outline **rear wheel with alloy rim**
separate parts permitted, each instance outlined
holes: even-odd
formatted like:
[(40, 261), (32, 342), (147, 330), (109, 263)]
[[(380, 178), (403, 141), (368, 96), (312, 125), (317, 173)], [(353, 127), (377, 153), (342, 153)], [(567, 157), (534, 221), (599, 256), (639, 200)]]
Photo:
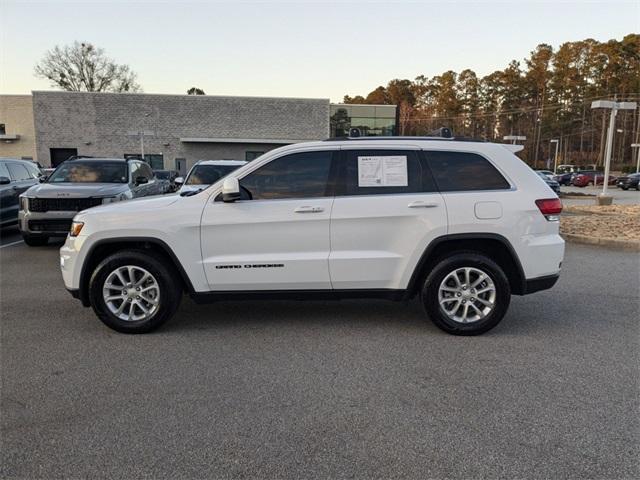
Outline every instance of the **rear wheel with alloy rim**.
[(91, 304), (98, 317), (110, 328), (125, 333), (146, 333), (157, 328), (174, 315), (182, 295), (182, 284), (175, 279), (179, 277), (172, 266), (145, 252), (136, 250), (115, 253), (102, 261), (94, 271), (90, 281), (90, 294)]
[(449, 333), (460, 335), (475, 335), (483, 333), (497, 325), (506, 313), (510, 300), (510, 288), (509, 283), (503, 271), (494, 261), (482, 254), (474, 252), (458, 252), (445, 259), (440, 260), (426, 279), (422, 292), (422, 301), (428, 315), (436, 326)]

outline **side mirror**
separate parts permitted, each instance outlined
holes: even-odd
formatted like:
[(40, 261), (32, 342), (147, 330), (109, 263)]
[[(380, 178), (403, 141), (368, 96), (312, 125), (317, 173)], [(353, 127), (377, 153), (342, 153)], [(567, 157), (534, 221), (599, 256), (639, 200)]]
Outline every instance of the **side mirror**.
[(38, 177), (38, 181), (41, 183), (45, 183), (48, 178), (48, 175), (44, 174)]
[(181, 176), (174, 178), (174, 183), (177, 185), (182, 185), (184, 182), (184, 178)]
[(138, 185), (145, 184), (149, 181), (147, 177), (143, 176), (137, 176), (135, 180), (135, 184)]
[(223, 202), (234, 202), (241, 198), (239, 182), (237, 178), (233, 177), (229, 177), (224, 180), (222, 190), (222, 198)]
[(7, 177), (1, 176), (0, 179), (0, 185), (4, 185), (12, 183), (11, 182), (11, 180)]

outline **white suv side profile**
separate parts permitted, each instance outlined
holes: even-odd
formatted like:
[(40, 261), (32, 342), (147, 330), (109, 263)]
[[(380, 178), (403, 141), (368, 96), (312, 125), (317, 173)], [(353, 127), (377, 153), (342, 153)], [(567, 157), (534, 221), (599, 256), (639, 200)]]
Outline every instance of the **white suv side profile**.
[(565, 243), (559, 235), (560, 200), (544, 181), (514, 154), (519, 146), (429, 137), (363, 137), (291, 145), (273, 150), (193, 196), (166, 196), (105, 205), (78, 213), (59, 256), (65, 287), (108, 326), (120, 332), (141, 333), (155, 329), (173, 316), (185, 291), (199, 303), (220, 299), (291, 298), (299, 299), (364, 297), (403, 300), (418, 296), (428, 316), (441, 330), (458, 335), (479, 335), (498, 324), (507, 311), (511, 294), (522, 295), (553, 287), (559, 276)]

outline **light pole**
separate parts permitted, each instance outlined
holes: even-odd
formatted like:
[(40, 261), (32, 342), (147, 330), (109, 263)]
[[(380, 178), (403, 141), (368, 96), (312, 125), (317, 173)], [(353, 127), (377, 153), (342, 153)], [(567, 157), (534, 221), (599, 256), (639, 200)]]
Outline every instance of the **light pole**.
[(637, 150), (637, 160), (636, 173), (640, 173), (640, 143), (635, 143), (630, 145), (632, 146), (630, 147), (638, 149)]
[[(609, 126), (607, 134), (605, 161), (605, 169), (602, 193), (598, 197), (607, 197), (609, 176), (615, 126), (615, 120), (618, 110), (635, 110), (637, 106), (637, 102), (621, 102), (606, 100), (600, 100), (592, 102), (591, 109), (600, 108), (611, 109)], [(603, 204), (607, 203), (610, 204), (610, 199), (608, 202), (604, 200)]]
[(557, 174), (557, 162), (558, 152), (559, 140), (557, 139), (551, 139), (550, 141), (550, 145), (551, 144), (555, 143), (554, 165), (554, 175)]
[(127, 133), (127, 135), (133, 137), (138, 137), (139, 135), (140, 142), (141, 154), (141, 158), (144, 162), (144, 154), (145, 156), (144, 149), (144, 137), (147, 136), (154, 136), (154, 132), (152, 131), (146, 131), (143, 130), (139, 131), (132, 131)]

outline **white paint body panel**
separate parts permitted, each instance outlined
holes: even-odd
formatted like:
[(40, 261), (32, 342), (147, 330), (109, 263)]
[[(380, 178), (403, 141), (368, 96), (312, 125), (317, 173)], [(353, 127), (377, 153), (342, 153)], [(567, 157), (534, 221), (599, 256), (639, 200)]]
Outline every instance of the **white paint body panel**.
[(251, 200), (228, 203), (208, 201), (203, 213), (201, 231), (203, 263), (210, 290), (331, 289), (328, 264), (330, 246), (329, 227), (333, 197), (327, 198), (263, 200)]
[[(336, 197), (331, 218), (331, 249), (329, 264), (333, 288), (340, 289), (375, 288), (406, 288), (415, 265), (430, 242), (439, 236), (447, 234), (446, 210), (442, 196), (438, 193), (412, 193), (393, 195)], [(425, 208), (409, 208), (416, 202), (425, 202), (436, 206)]]

